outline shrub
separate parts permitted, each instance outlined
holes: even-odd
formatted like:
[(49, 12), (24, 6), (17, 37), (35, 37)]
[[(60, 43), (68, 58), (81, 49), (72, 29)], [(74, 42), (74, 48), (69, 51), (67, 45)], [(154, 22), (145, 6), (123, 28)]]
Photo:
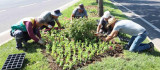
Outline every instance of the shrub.
[(80, 18), (81, 19), (76, 19), (72, 21), (74, 22), (67, 24), (66, 23), (66, 28), (64, 33), (71, 38), (72, 38), (76, 41), (82, 40), (80, 41), (85, 41), (85, 39), (90, 40), (90, 41), (95, 38), (94, 34), (96, 30), (96, 21), (92, 19), (88, 19)]

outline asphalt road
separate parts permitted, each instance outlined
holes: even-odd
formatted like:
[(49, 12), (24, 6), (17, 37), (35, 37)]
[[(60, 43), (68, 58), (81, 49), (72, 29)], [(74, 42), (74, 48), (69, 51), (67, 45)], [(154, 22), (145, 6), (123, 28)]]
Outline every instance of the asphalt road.
[(42, 12), (46, 11), (50, 11), (56, 9), (61, 6), (74, 0), (0, 0), (0, 33), (1, 33), (11, 28), (10, 27), (10, 26), (18, 22), (18, 20), (19, 20), (25, 17), (34, 17), (39, 16)]
[(115, 1), (130, 9), (131, 10), (142, 17), (143, 18), (147, 20), (149, 22), (155, 26), (160, 29), (160, 0), (113, 0)]
[(148, 36), (149, 38), (159, 50), (160, 52), (160, 42), (159, 44), (160, 40), (160, 0), (111, 0), (115, 6), (116, 5), (127, 17), (128, 15), (129, 19), (134, 20), (132, 21), (136, 22), (146, 28), (147, 32), (148, 32)]

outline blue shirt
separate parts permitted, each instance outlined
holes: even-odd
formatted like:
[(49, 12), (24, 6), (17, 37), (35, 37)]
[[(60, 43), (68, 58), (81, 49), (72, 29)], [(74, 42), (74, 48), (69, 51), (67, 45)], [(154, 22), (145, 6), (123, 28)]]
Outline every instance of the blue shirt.
[(85, 8), (81, 14), (78, 10), (78, 7), (74, 9), (72, 13), (73, 15), (74, 13), (74, 17), (82, 17), (83, 18), (85, 16), (89, 16), (87, 14), (87, 10), (86, 12)]

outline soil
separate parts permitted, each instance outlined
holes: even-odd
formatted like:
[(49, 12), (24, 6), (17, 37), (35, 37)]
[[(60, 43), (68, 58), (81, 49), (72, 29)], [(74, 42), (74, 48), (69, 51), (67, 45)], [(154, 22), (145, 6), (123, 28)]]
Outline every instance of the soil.
[[(87, 66), (88, 64), (95, 63), (97, 61), (101, 61), (101, 59), (107, 57), (107, 56), (118, 57), (122, 57), (123, 59), (123, 52), (122, 47), (118, 46), (120, 47), (116, 47), (113, 51), (112, 49), (107, 50), (102, 54), (96, 55), (95, 53), (95, 56), (91, 57), (93, 58), (85, 62), (82, 61), (82, 62), (78, 64), (73, 66), (72, 69), (73, 70), (75, 70), (84, 66)], [(46, 57), (48, 62), (50, 66), (49, 67), (53, 70), (62, 70), (64, 69), (57, 64), (56, 63), (52, 56), (51, 55), (46, 53), (46, 49), (42, 49), (42, 54)], [(129, 62), (129, 59), (125, 59), (128, 60)]]
[[(85, 62), (84, 61), (80, 62), (79, 61), (77, 65), (73, 65), (71, 69), (72, 70), (74, 70), (80, 68), (84, 66), (87, 66), (88, 64), (95, 63), (97, 61), (101, 61), (101, 59), (107, 57), (107, 56), (111, 56), (117, 58), (115, 57), (119, 57), (123, 58), (123, 48), (120, 44), (116, 43), (113, 39), (112, 41), (113, 42), (111, 43), (116, 45), (114, 50), (112, 46), (111, 45), (110, 49), (106, 50), (103, 54), (98, 54), (100, 55), (94, 54), (94, 55), (91, 59)], [(50, 66), (49, 67), (53, 70), (63, 70), (63, 67), (62, 67), (57, 64), (55, 59), (53, 59), (53, 57), (49, 54), (46, 53), (46, 49), (42, 49), (42, 54), (46, 57), (48, 62)], [(104, 36), (100, 37), (97, 38), (101, 39), (105, 37)], [(124, 59), (128, 61), (131, 59)], [(64, 58), (63, 61), (65, 60)], [(77, 50), (76, 52), (78, 52)]]
[(98, 10), (98, 7), (96, 6), (85, 6), (85, 8), (88, 12), (86, 13), (90, 13), (89, 16), (90, 17), (98, 17), (98, 12), (92, 11), (93, 9)]
[(61, 66), (60, 68), (60, 66), (56, 64), (55, 60), (53, 59), (51, 55), (46, 53), (46, 49), (42, 49), (42, 51), (41, 51), (44, 56), (46, 57), (48, 62), (50, 66), (48, 66), (52, 69), (50, 70), (63, 70)]

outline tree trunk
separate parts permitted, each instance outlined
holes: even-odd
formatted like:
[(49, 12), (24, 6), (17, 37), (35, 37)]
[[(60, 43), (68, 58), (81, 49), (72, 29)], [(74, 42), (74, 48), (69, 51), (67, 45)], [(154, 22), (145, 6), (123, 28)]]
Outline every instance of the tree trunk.
[(96, 0), (96, 3), (98, 3), (98, 0)]
[(98, 0), (98, 4), (99, 10), (98, 8), (99, 16), (99, 17), (103, 16), (103, 0)]

